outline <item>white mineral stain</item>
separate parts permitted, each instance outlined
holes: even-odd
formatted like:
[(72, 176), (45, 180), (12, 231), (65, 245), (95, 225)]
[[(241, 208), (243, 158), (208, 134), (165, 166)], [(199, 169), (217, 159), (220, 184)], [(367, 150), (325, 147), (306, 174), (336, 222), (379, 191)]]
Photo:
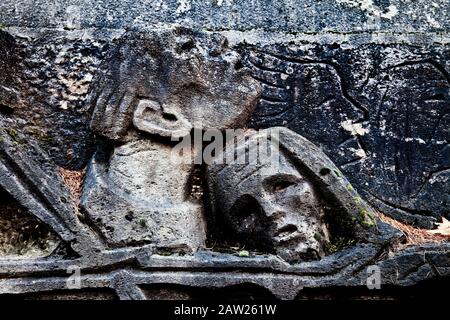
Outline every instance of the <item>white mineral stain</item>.
[(163, 0), (158, 0), (157, 2), (156, 0), (155, 7), (155, 11), (164, 10), (162, 9), (167, 9), (167, 4), (165, 4)]
[(420, 143), (421, 144), (426, 144), (426, 143), (423, 139), (419, 138), (405, 138), (404, 141), (407, 142), (411, 142), (415, 141)]
[(176, 10), (176, 14), (178, 15), (186, 12), (190, 10), (191, 8), (191, 4), (190, 0), (178, 0), (178, 6)]
[(391, 19), (398, 14), (398, 10), (396, 6), (395, 5), (391, 5), (388, 7), (388, 11), (385, 13), (381, 13), (381, 15), (380, 16), (387, 19)]
[(384, 136), (385, 135), (386, 127), (386, 120), (384, 119), (380, 121), (380, 123), (379, 128), (381, 132), (381, 136)]
[(354, 155), (360, 158), (362, 158), (362, 159), (367, 157), (367, 155), (363, 149), (358, 149), (350, 148), (350, 151), (352, 151)]
[(379, 7), (374, 4), (372, 0), (336, 0), (336, 2), (340, 4), (344, 4), (348, 5), (352, 7), (359, 8), (364, 11), (365, 11), (370, 15), (377, 17), (383, 17), (381, 18), (391, 19), (398, 14), (398, 10), (396, 6), (391, 4), (388, 8), (387, 12), (383, 12)]
[(424, 15), (426, 16), (427, 21), (431, 26), (436, 28), (440, 28), (441, 26), (438, 21), (437, 21), (429, 14)]
[(351, 120), (346, 120), (341, 122), (341, 126), (347, 131), (351, 132), (351, 134), (355, 136), (358, 135), (362, 136), (369, 132), (369, 129), (367, 128), (363, 128), (364, 123), (353, 123), (353, 121)]

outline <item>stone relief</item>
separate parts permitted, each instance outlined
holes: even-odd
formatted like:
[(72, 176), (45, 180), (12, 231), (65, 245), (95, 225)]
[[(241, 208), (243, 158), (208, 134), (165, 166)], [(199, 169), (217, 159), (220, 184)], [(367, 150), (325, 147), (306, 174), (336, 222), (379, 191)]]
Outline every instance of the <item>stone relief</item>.
[[(331, 243), (339, 241), (350, 245), (360, 240), (366, 241), (377, 233), (375, 215), (372, 210), (357, 193), (335, 165), (320, 149), (301, 136), (285, 128), (280, 127), (247, 134), (238, 140), (236, 148), (229, 148), (230, 152), (249, 154), (259, 147), (258, 141), (264, 137), (276, 135), (279, 140), (279, 151), (274, 146), (271, 151), (277, 154), (274, 158), (266, 157), (244, 164), (219, 164), (208, 166), (208, 183), (211, 195), (214, 221), (223, 228), (222, 232), (230, 239), (238, 239), (245, 245), (263, 252), (271, 252), (291, 262), (318, 260), (324, 256)], [(277, 166), (273, 167), (273, 158), (279, 161)], [(230, 230), (225, 229), (226, 224)]]
[(115, 246), (146, 243), (192, 251), (205, 246), (205, 229), (202, 204), (189, 198), (188, 187), (194, 173), (194, 165), (180, 165), (170, 160), (173, 146), (160, 138), (181, 137), (190, 134), (193, 129), (217, 129), (238, 128), (244, 124), (254, 109), (259, 95), (259, 86), (240, 66), (240, 58), (236, 53), (228, 49), (226, 39), (218, 35), (209, 36), (181, 28), (176, 28), (158, 32), (144, 31), (125, 34), (106, 60), (94, 82), (91, 97), (94, 109), (91, 126), (95, 132), (113, 141), (124, 142), (114, 147), (110, 155), (104, 155), (104, 159), (94, 159), (88, 171), (81, 201), (81, 208), (101, 231), (108, 244)]
[[(362, 48), (358, 51), (346, 50), (329, 58), (330, 52), (340, 47), (331, 47), (328, 51), (315, 48), (308, 50), (286, 47), (251, 48), (245, 51), (247, 65), (252, 69), (253, 77), (261, 82), (264, 89), (251, 123), (254, 128), (264, 128), (276, 125), (285, 126), (302, 135), (322, 148), (363, 195), (373, 205), (385, 213), (403, 222), (425, 228), (432, 228), (438, 219), (449, 214), (449, 207), (448, 176), (448, 155), (449, 127), (448, 113), (450, 86), (448, 72), (438, 59), (447, 59), (434, 53), (432, 57), (424, 57), (417, 53), (408, 52), (402, 48)], [(373, 59), (373, 67), (361, 66), (353, 62), (357, 53), (364, 59)], [(357, 73), (359, 68), (369, 69), (361, 74)], [(351, 71), (347, 66), (353, 63)]]
[[(4, 254), (6, 246), (0, 241), (0, 294), (12, 294), (30, 298), (62, 297), (87, 298), (94, 296), (125, 299), (194, 298), (204, 295), (231, 296), (245, 287), (249, 297), (299, 298), (304, 288), (351, 286), (365, 286), (367, 266), (374, 265), (382, 270), (382, 284), (413, 285), (419, 281), (450, 274), (450, 249), (448, 244), (429, 244), (398, 251), (393, 250), (406, 237), (403, 233), (380, 219), (372, 206), (400, 220), (428, 227), (448, 210), (445, 155), (448, 145), (448, 76), (437, 64), (425, 62), (383, 69), (393, 84), (385, 88), (376, 113), (353, 96), (342, 70), (333, 63), (303, 60), (289, 56), (246, 48), (238, 54), (224, 36), (177, 27), (133, 30), (126, 32), (112, 44), (95, 74), (81, 111), (91, 114), (90, 128), (97, 137), (95, 154), (89, 159), (78, 204), (73, 202), (54, 161), (36, 140), (21, 131), (20, 106), (30, 102), (21, 96), (20, 87), (6, 79), (14, 43), (12, 38), (1, 31), (0, 68), (0, 122), (2, 126), (0, 141), (0, 196), (30, 218), (20, 220), (27, 226), (12, 232), (18, 237), (36, 224), (39, 229), (22, 248), (15, 244), (16, 255)], [(237, 149), (245, 154), (251, 151), (248, 141), (276, 131), (280, 148), (271, 150), (280, 160), (276, 168), (265, 161), (247, 164), (214, 162), (208, 165), (176, 164), (170, 161), (176, 142), (171, 139), (186, 136), (199, 129), (244, 129), (250, 121), (251, 126), (271, 128), (259, 131), (244, 130), (237, 140), (243, 142)], [(392, 177), (387, 175), (384, 181), (394, 181), (397, 193), (385, 199), (379, 186), (366, 179), (367, 170), (379, 171), (376, 153), (385, 156), (386, 148), (393, 148), (382, 164), (401, 163)], [(66, 271), (71, 265), (82, 269), (81, 285), (75, 290), (68, 290), (65, 276), (51, 276)], [(406, 166), (413, 156), (425, 156), (432, 148), (436, 163), (418, 160), (426, 169), (420, 178), (413, 178), (416, 168)], [(421, 100), (413, 104), (403, 103), (397, 98), (415, 94), (432, 106), (423, 112)], [(416, 84), (428, 83), (427, 88), (411, 85), (405, 94), (393, 83), (406, 79)], [(426, 141), (425, 149), (416, 155), (407, 143), (423, 145), (419, 139)], [(224, 250), (224, 245), (249, 250), (245, 256)], [(0, 221), (14, 221), (2, 204)], [(394, 137), (382, 130), (383, 126), (397, 128), (399, 132)], [(420, 113), (424, 118), (408, 119), (411, 112)], [(199, 196), (193, 194), (194, 184), (202, 190)], [(396, 126), (395, 119), (402, 119), (404, 127)], [(364, 88), (375, 85), (368, 80)], [(383, 73), (377, 85), (386, 79)], [(421, 134), (412, 138), (411, 131)]]

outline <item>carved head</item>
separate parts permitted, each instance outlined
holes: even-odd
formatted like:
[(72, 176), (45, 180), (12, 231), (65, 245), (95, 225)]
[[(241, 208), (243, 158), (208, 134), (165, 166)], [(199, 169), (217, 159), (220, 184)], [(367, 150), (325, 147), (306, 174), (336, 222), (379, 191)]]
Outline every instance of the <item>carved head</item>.
[[(361, 224), (370, 229), (375, 225), (371, 210), (357, 194), (339, 171), (322, 151), (304, 138), (285, 128), (278, 128), (249, 133), (239, 139), (235, 149), (227, 147), (224, 153), (233, 152), (239, 153), (244, 148), (249, 160), (249, 152), (257, 152), (251, 147), (257, 145), (254, 140), (266, 137), (270, 132), (272, 142), (279, 138), (279, 149), (273, 147), (271, 151), (277, 157), (260, 157), (258, 161), (248, 161), (244, 164), (234, 163), (220, 164), (222, 157), (208, 168), (208, 184), (212, 202), (212, 213), (214, 222), (227, 228), (227, 233), (231, 233), (241, 244), (263, 251), (275, 253), (286, 260), (292, 262), (318, 259), (324, 255), (326, 246), (333, 240), (330, 231), (336, 231), (348, 239), (358, 239), (362, 234)], [(273, 132), (277, 132), (278, 137), (274, 137)], [(279, 163), (274, 165), (277, 158)]]
[(119, 39), (101, 67), (95, 80), (88, 101), (94, 108), (91, 126), (96, 132), (111, 139), (120, 139), (128, 130), (132, 124), (141, 131), (162, 136), (184, 136), (194, 128), (212, 128), (219, 129), (239, 127), (243, 126), (253, 111), (260, 94), (260, 87), (243, 67), (237, 54), (227, 48), (227, 39), (217, 34), (205, 34), (192, 31), (187, 28), (175, 28), (129, 32)]

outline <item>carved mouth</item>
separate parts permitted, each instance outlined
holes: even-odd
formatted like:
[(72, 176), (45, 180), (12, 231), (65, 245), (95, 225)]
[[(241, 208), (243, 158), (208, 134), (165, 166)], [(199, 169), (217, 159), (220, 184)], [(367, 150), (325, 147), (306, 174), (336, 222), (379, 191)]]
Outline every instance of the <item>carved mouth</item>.
[(277, 229), (274, 234), (274, 237), (277, 242), (282, 243), (291, 241), (295, 239), (301, 238), (301, 234), (299, 233), (298, 229), (295, 225), (291, 224), (287, 224)]

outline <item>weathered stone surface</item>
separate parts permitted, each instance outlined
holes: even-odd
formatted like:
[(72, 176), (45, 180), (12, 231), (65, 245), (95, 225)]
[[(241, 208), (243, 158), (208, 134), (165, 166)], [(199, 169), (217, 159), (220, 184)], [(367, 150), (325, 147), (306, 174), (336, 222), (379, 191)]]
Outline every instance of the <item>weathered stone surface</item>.
[(327, 0), (323, 1), (303, 0), (285, 0), (281, 1), (257, 0), (251, 2), (244, 0), (217, 0), (205, 1), (183, 0), (145, 0), (116, 2), (112, 1), (99, 2), (92, 0), (60, 0), (49, 3), (45, 1), (11, 0), (4, 0), (0, 6), (0, 20), (9, 26), (32, 27), (52, 27), (72, 29), (87, 28), (126, 28), (133, 24), (154, 23), (183, 23), (192, 27), (219, 30), (244, 30), (259, 29), (290, 32), (316, 32), (331, 31), (340, 32), (385, 31), (391, 32), (446, 31), (449, 27), (448, 15), (449, 5), (446, 0), (434, 0), (430, 2), (422, 0), (412, 2), (399, 0), (382, 1), (378, 0)]
[[(447, 143), (448, 129), (448, 94), (445, 89), (448, 71), (448, 48), (444, 37), (425, 35), (408, 38), (415, 46), (396, 44), (407, 39), (394, 37), (374, 38), (369, 35), (329, 36), (290, 36), (285, 40), (267, 33), (241, 33), (225, 32), (238, 44), (243, 41), (254, 43), (293, 41), (292, 45), (281, 44), (267, 46), (259, 45), (244, 49), (243, 63), (254, 68), (253, 75), (262, 80), (262, 71), (255, 66), (265, 60), (266, 67), (278, 62), (279, 68), (273, 83), (281, 87), (266, 88), (265, 96), (278, 95), (287, 102), (261, 101), (251, 123), (253, 127), (287, 126), (322, 147), (366, 199), (386, 214), (408, 223), (430, 228), (437, 217), (448, 214)], [(71, 168), (79, 168), (85, 165), (94, 150), (94, 141), (88, 125), (90, 112), (81, 105), (86, 97), (85, 90), (93, 74), (84, 70), (94, 70), (105, 54), (108, 41), (120, 35), (122, 31), (53, 31), (31, 32), (16, 29), (18, 46), (15, 53), (22, 56), (27, 69), (22, 96), (26, 96), (25, 106), (17, 111), (28, 123), (24, 129), (34, 136), (57, 164)], [(333, 116), (319, 112), (304, 114), (311, 104), (326, 98), (325, 89), (337, 97), (327, 105), (342, 110), (345, 114)], [(403, 120), (403, 130), (396, 120), (406, 119), (407, 114), (421, 115), (410, 122), (413, 132), (406, 134), (407, 123)], [(361, 118), (363, 112), (368, 119), (355, 126), (348, 122)], [(425, 108), (426, 112), (401, 110), (405, 104), (417, 109)], [(424, 91), (414, 84), (430, 83), (430, 87)], [(309, 80), (300, 76), (309, 72), (318, 76)], [(82, 69), (82, 78), (78, 81), (75, 71)], [(388, 105), (401, 105), (394, 113)], [(326, 134), (321, 129), (322, 124), (327, 127)], [(321, 114), (328, 120), (318, 121)], [(290, 123), (293, 113), (298, 115)], [(378, 109), (383, 111), (378, 120)], [(277, 116), (286, 107), (286, 113)], [(295, 72), (291, 76), (282, 72)], [(382, 102), (383, 108), (375, 108)], [(20, 90), (14, 89), (16, 97)]]
[(27, 259), (34, 259), (50, 255), (56, 248), (59, 242), (58, 238), (54, 233), (52, 234), (48, 227), (33, 216), (29, 214), (7, 193), (0, 189), (0, 257), (7, 257)]
[(13, 49), (9, 49), (8, 62), (8, 70), (2, 77), (2, 86), (8, 88), (8, 96), (2, 92), (1, 99), (6, 101), (0, 104), (13, 106), (16, 118), (20, 119), (18, 129), (38, 142), (56, 164), (71, 169), (79, 169), (83, 168), (95, 149), (94, 138), (89, 129), (90, 114), (82, 108), (88, 88), (98, 64), (103, 55), (106, 42), (109, 37), (100, 32), (96, 33), (95, 39), (82, 32), (78, 34), (70, 36), (49, 30), (41, 35), (37, 29), (38, 37), (34, 31), (15, 37)]
[[(242, 69), (239, 56), (227, 48), (227, 40), (218, 34), (208, 35), (177, 27), (158, 30), (142, 30), (125, 34), (110, 51), (94, 80), (88, 102), (93, 108), (91, 127), (96, 133), (111, 140), (126, 141), (123, 145), (113, 147), (112, 154), (98, 154), (98, 160), (93, 160), (88, 171), (80, 207), (112, 247), (150, 243), (159, 247), (191, 252), (205, 246), (205, 223), (203, 213), (203, 205), (191, 197), (189, 187), (195, 168), (189, 154), (174, 154), (172, 145), (160, 138), (183, 137), (190, 134), (193, 129), (227, 129), (244, 125), (253, 111), (260, 93), (260, 88), (256, 81), (249, 76), (247, 70)], [(142, 132), (153, 135), (146, 137)]]
[[(233, 45), (244, 41), (252, 43), (276, 43), (286, 40), (285, 44), (244, 46), (243, 63), (254, 68), (253, 75), (262, 81), (262, 71), (254, 65), (263, 62), (268, 66), (277, 61), (280, 67), (272, 83), (281, 87), (266, 88), (265, 96), (278, 95), (287, 102), (261, 101), (251, 123), (253, 127), (287, 126), (322, 147), (366, 199), (382, 211), (402, 221), (424, 227), (432, 227), (435, 218), (448, 213), (447, 145), (448, 127), (448, 94), (445, 89), (448, 70), (448, 48), (444, 38), (428, 35), (405, 38), (390, 36), (375, 38), (367, 34), (343, 36), (303, 36), (275, 37), (269, 33), (242, 33), (224, 32), (233, 39)], [(16, 97), (21, 93), (24, 106), (15, 112), (27, 121), (27, 126), (20, 129), (34, 136), (57, 164), (70, 168), (78, 169), (86, 164), (95, 149), (93, 137), (88, 126), (91, 112), (81, 105), (86, 98), (86, 89), (112, 38), (119, 36), (124, 31), (50, 31), (32, 32), (15, 29), (18, 45), (16, 54), (21, 56), (26, 67), (24, 88), (20, 90), (14, 87)], [(325, 89), (337, 97), (327, 106), (342, 109), (345, 114), (304, 113), (316, 100), (326, 99)], [(407, 114), (421, 115), (410, 122), (413, 132), (406, 134), (406, 120), (402, 120), (403, 130), (396, 120), (405, 119)], [(426, 112), (400, 111), (406, 105), (418, 109), (425, 108)], [(363, 112), (368, 119), (355, 126), (347, 121), (361, 119)], [(413, 84), (430, 83), (430, 87), (424, 91)], [(304, 73), (318, 74), (316, 78), (307, 79), (300, 76)], [(406, 40), (413, 41), (414, 46), (397, 44)], [(394, 113), (388, 106), (401, 105)], [(377, 109), (384, 110), (377, 121)], [(327, 127), (326, 134), (321, 129), (322, 124)], [(328, 120), (318, 121), (321, 114)], [(383, 108), (375, 108), (383, 101)], [(277, 116), (285, 108), (290, 110)], [(290, 123), (293, 113), (298, 115)], [(82, 75), (77, 79), (80, 69)]]
[[(366, 200), (381, 212), (416, 226), (431, 227), (440, 216), (448, 214), (449, 72), (448, 1), (274, 1), (167, 1), (101, 2), (62, 0), (51, 3), (21, 0), (0, 2), (0, 25), (14, 36), (0, 32), (0, 190), (18, 209), (11, 216), (0, 211), (0, 223), (18, 236), (17, 228), (35, 226), (40, 230), (30, 234), (30, 242), (13, 247), (20, 256), (7, 254), (0, 257), (0, 294), (28, 299), (68, 298), (73, 299), (261, 298), (298, 299), (322, 296), (390, 298), (394, 287), (397, 291), (391, 297), (404, 297), (420, 289), (429, 294), (436, 287), (423, 285), (431, 283), (448, 286), (450, 249), (447, 243), (410, 246), (400, 250), (396, 244), (405, 240), (401, 232), (377, 220), (375, 229), (361, 227), (357, 208)], [(247, 250), (215, 246), (217, 225), (208, 223), (209, 249), (202, 249), (205, 237), (204, 222), (209, 192), (201, 188), (206, 174), (201, 166), (172, 167), (166, 163), (172, 144), (166, 136), (186, 134), (192, 127), (244, 127), (258, 97), (258, 81), (265, 90), (249, 125), (259, 129), (284, 125), (319, 146), (324, 152), (285, 129), (283, 166), (278, 170), (309, 178), (296, 186), (314, 194), (298, 206), (313, 206), (303, 212), (318, 213), (318, 219), (305, 219), (323, 227), (321, 213), (317, 211), (317, 201), (332, 200), (343, 208), (342, 213), (355, 219), (351, 240), (314, 260), (290, 256), (292, 247), (281, 250)], [(55, 165), (80, 170), (89, 162), (81, 208), (74, 207)], [(271, 201), (282, 205), (290, 218), (287, 225), (302, 225), (291, 207), (297, 191)], [(381, 289), (367, 292), (368, 266), (380, 267)], [(69, 290), (66, 280), (74, 266), (81, 268), (80, 288)], [(344, 174), (364, 200), (355, 202), (356, 191), (348, 189), (347, 179), (326, 173), (325, 166)], [(148, 28), (147, 22), (177, 22), (203, 32), (159, 25)], [(250, 176), (256, 187), (248, 192), (263, 202), (263, 188), (254, 174)], [(243, 186), (223, 197), (231, 203), (233, 194), (245, 192)], [(10, 229), (18, 213), (27, 214), (26, 218)], [(224, 38), (205, 30), (217, 30), (229, 38), (228, 45)], [(50, 240), (52, 245), (43, 250), (33, 250)], [(302, 228), (309, 240), (313, 228)], [(237, 172), (229, 181), (244, 179)], [(94, 109), (93, 133), (89, 127)], [(251, 68), (252, 81), (243, 65)], [(232, 52), (238, 48), (242, 59)], [(137, 98), (129, 92), (138, 89)], [(268, 171), (277, 177), (281, 171)], [(318, 247), (310, 241), (308, 247)]]
[[(24, 89), (21, 79), (22, 68), (19, 64), (17, 43), (9, 36), (1, 33), (2, 48), (0, 58), (2, 68), (1, 70), (0, 87), (6, 88), (7, 93), (14, 93), (12, 100), (9, 95), (2, 95), (3, 106), (0, 115), (0, 191), (6, 193), (5, 197), (13, 199), (18, 208), (17, 214), (25, 214), (22, 229), (14, 232), (19, 237), (33, 226), (37, 229), (26, 236), (32, 241), (34, 237), (45, 251), (37, 254), (37, 256), (54, 254), (58, 256), (62, 253), (66, 256), (81, 252), (85, 253), (97, 249), (98, 239), (87, 231), (80, 221), (77, 215), (76, 204), (72, 203), (70, 195), (59, 174), (57, 167), (48, 155), (40, 146), (33, 135), (27, 130), (28, 124), (21, 111), (26, 108), (27, 102), (22, 90)], [(62, 241), (61, 245), (55, 251), (55, 245)], [(25, 217), (29, 214), (35, 217)]]
[(186, 192), (192, 173), (190, 165), (179, 166), (175, 169), (168, 163), (171, 156), (171, 148), (161, 143), (139, 140), (116, 148), (107, 163), (99, 157), (93, 160), (88, 170), (81, 200), (81, 207), (89, 219), (92, 225), (99, 229), (103, 237), (110, 246), (114, 247), (150, 243), (159, 247), (190, 252), (204, 245), (205, 236), (206, 238), (203, 214), (203, 206), (192, 199), (186, 199)]
[[(205, 260), (198, 257), (162, 257), (152, 256), (152, 260), (161, 261), (156, 268), (186, 265), (187, 260), (194, 262), (187, 271), (154, 271), (150, 265), (141, 265), (142, 271), (130, 271), (120, 270), (99, 274), (88, 272), (82, 276), (80, 297), (84, 297), (83, 289), (96, 288), (112, 288), (121, 299), (142, 299), (155, 297), (155, 292), (151, 288), (159, 288), (158, 292), (162, 295), (169, 290), (170, 295), (165, 298), (181, 296), (196, 298), (191, 292), (208, 293), (210, 289), (223, 288), (225, 292), (249, 283), (257, 291), (266, 292), (279, 299), (293, 299), (312, 288), (347, 288), (352, 287), (367, 290), (366, 284), (368, 276), (365, 268), (369, 265), (379, 266), (383, 270), (381, 288), (393, 283), (398, 286), (407, 286), (416, 281), (432, 277), (444, 280), (448, 275), (448, 269), (442, 268), (436, 271), (434, 262), (425, 258), (429, 256), (435, 259), (448, 259), (448, 245), (412, 246), (405, 251), (396, 253), (389, 259), (378, 262), (374, 259), (381, 252), (375, 251), (370, 255), (367, 249), (361, 253), (367, 260), (359, 260), (359, 264), (352, 263), (332, 269), (333, 264), (339, 260), (340, 256), (330, 256), (330, 266), (321, 273), (315, 273), (310, 262), (302, 264), (305, 271), (294, 271), (298, 266), (287, 268), (275, 267), (271, 273), (255, 273), (255, 264), (252, 258), (232, 258), (226, 266), (218, 260), (212, 256)], [(30, 279), (23, 277), (0, 279), (0, 293), (15, 293), (56, 292), (66, 289), (66, 277)], [(66, 270), (63, 263), (54, 264), (42, 261), (33, 263), (34, 269), (27, 274), (36, 275), (47, 272), (51, 268), (53, 272)], [(136, 250), (132, 252), (123, 252), (120, 256), (117, 251), (110, 263), (116, 264), (122, 260), (122, 265), (131, 256), (139, 254)], [(13, 262), (1, 261), (6, 273)], [(428, 268), (425, 277), (419, 275), (424, 268)], [(214, 271), (205, 272), (204, 267), (211, 271), (211, 265)], [(77, 295), (77, 290), (71, 290), (72, 294)], [(350, 251), (355, 259), (355, 251)], [(397, 276), (400, 268), (402, 276)], [(405, 260), (412, 264), (404, 264)], [(249, 294), (253, 291), (248, 289)], [(80, 261), (69, 261), (75, 263)]]
[(17, 130), (14, 125), (15, 117), (0, 115), (1, 130), (0, 135), (0, 188), (6, 192), (17, 201), (19, 205), (45, 224), (76, 252), (88, 252), (98, 249), (98, 239), (88, 231), (86, 227), (82, 225), (76, 213), (75, 204), (71, 202), (70, 196), (58, 173), (57, 167), (53, 164), (46, 153), (39, 147), (37, 143)]
[(248, 75), (248, 70), (242, 69), (240, 58), (236, 52), (229, 50), (227, 40), (218, 34), (208, 34), (196, 32), (180, 27), (155, 29), (151, 28), (126, 33), (119, 39), (100, 68), (88, 99), (94, 109), (91, 124), (92, 129), (97, 133), (110, 139), (117, 140), (125, 136), (132, 122), (138, 130), (164, 137), (182, 137), (190, 133), (193, 128), (206, 129), (221, 129), (241, 127), (246, 123), (256, 104), (260, 89), (256, 81)]
[(312, 44), (308, 46), (270, 46), (263, 48), (252, 48), (245, 50), (248, 64), (252, 68), (254, 77), (262, 82), (264, 93), (251, 122), (256, 129), (280, 125), (285, 126), (299, 133), (320, 146), (330, 157), (361, 193), (367, 199), (381, 211), (399, 220), (422, 227), (432, 227), (436, 218), (449, 214), (449, 152), (450, 119), (448, 115), (450, 99), (450, 79), (448, 75), (448, 47), (438, 46), (426, 50), (402, 45), (386, 46), (368, 45), (346, 48), (337, 44), (325, 47)]
[[(238, 138), (237, 142), (232, 141), (226, 146), (225, 155), (219, 155), (213, 164), (208, 166), (208, 182), (212, 206), (213, 222), (221, 227), (223, 235), (228, 243), (237, 239), (238, 244), (268, 252), (273, 252), (290, 262), (320, 259), (331, 245), (345, 247), (353, 244), (358, 241), (367, 241), (377, 232), (376, 227), (377, 223), (374, 212), (357, 193), (339, 170), (320, 149), (299, 135), (283, 127), (256, 132), (247, 132)], [(223, 161), (229, 158), (229, 153), (238, 155), (236, 160), (229, 164)], [(240, 157), (248, 160), (238, 161)]]
[(15, 42), (13, 37), (5, 32), (0, 30), (0, 78), (2, 79), (0, 87), (0, 112), (7, 112), (18, 103), (19, 97), (17, 90), (16, 91), (13, 85), (14, 83), (14, 76), (17, 70), (17, 59)]

